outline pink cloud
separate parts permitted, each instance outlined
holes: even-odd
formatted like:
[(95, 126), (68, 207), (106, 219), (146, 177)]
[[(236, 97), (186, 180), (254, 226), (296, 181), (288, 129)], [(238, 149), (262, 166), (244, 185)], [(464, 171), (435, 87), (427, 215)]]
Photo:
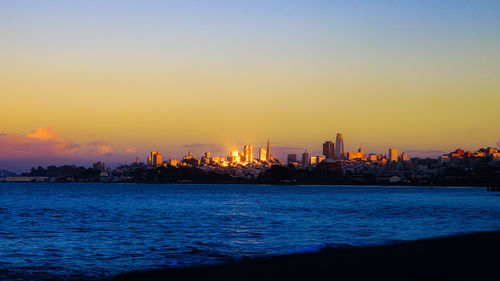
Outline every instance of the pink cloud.
[(20, 135), (18, 134), (4, 134), (0, 135), (0, 156), (7, 158), (41, 157), (45, 156), (64, 155), (71, 155), (76, 153), (79, 149), (80, 145), (73, 142), (60, 136), (51, 126), (38, 128), (28, 133)]
[(13, 169), (19, 171), (25, 171), (33, 166), (42, 165), (57, 165), (66, 164), (89, 165), (96, 161), (104, 161), (108, 164), (121, 164), (130, 161), (130, 154), (134, 154), (137, 152), (132, 148), (128, 148), (122, 151), (118, 151), (111, 145), (102, 141), (94, 141), (80, 144), (63, 137), (55, 130), (51, 126), (37, 128), (25, 134), (12, 134), (0, 133), (0, 168), (5, 169)]

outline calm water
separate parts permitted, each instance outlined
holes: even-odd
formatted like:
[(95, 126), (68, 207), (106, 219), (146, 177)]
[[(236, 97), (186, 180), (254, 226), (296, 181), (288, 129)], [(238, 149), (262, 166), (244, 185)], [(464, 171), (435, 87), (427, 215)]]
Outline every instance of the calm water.
[(500, 197), (498, 193), (487, 192), (482, 188), (445, 188), (302, 186), (202, 185), (78, 184), (20, 184), (2, 183), (0, 187), (0, 279), (10, 279), (98, 277), (136, 269), (211, 263), (231, 260), (243, 256), (270, 255), (288, 253), (314, 246), (329, 244), (368, 245), (478, 231), (500, 229)]

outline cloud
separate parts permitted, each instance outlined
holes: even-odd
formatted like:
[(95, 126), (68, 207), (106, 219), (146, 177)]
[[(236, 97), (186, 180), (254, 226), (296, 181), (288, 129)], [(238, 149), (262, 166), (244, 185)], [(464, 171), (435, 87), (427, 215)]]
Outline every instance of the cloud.
[(96, 155), (102, 155), (112, 153), (114, 152), (114, 150), (111, 146), (104, 142), (100, 141), (93, 141), (88, 143), (84, 149), (84, 151), (87, 150), (87, 154), (88, 153)]
[(62, 137), (51, 127), (41, 127), (23, 135), (15, 134), (4, 134), (0, 135), (0, 155), (5, 158), (36, 157), (60, 155), (71, 155), (76, 153), (79, 149), (80, 145)]
[(80, 144), (63, 137), (55, 130), (51, 126), (37, 128), (32, 131), (25, 134), (12, 134), (0, 133), (0, 168), (13, 169), (20, 171), (25, 171), (34, 166), (40, 165), (44, 166), (49, 165), (75, 164), (80, 165), (88, 165), (99, 160), (117, 164), (130, 162), (130, 154), (135, 153), (135, 149), (131, 148), (127, 148), (124, 152), (117, 153), (115, 148), (111, 145), (102, 141), (94, 141)]

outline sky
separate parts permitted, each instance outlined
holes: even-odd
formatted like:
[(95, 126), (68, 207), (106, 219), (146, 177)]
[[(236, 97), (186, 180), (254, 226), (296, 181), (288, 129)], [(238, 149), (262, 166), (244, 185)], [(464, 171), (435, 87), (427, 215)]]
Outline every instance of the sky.
[(0, 1), (0, 169), (20, 170), (51, 163), (86, 164), (99, 160), (121, 163), (133, 162), (137, 155), (142, 162), (151, 150), (160, 150), (165, 158), (181, 157), (191, 150), (198, 157), (206, 150), (223, 157), (232, 149), (242, 150), (243, 144), (253, 144), (256, 150), (270, 139), (274, 153), (283, 158), (286, 153), (300, 153), (304, 150), (320, 154), (322, 142), (335, 139), (337, 132), (343, 133), (346, 151), (353, 151), (362, 146), (366, 152), (387, 153), (389, 146), (408, 152), (408, 156), (437, 156), (459, 147), (468, 150), (500, 145), (500, 1), (184, 1)]

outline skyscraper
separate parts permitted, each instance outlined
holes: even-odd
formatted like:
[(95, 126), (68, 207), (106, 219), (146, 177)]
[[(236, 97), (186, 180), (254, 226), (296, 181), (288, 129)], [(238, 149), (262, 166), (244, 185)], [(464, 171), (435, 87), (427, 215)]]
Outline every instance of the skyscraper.
[(389, 151), (389, 161), (398, 161), (398, 150), (394, 148), (390, 148)]
[(331, 141), (327, 141), (323, 143), (323, 156), (324, 154), (327, 159), (334, 159), (334, 143)]
[(259, 160), (262, 161), (266, 161), (267, 159), (267, 150), (265, 146), (263, 146), (260, 148), (259, 155)]
[(159, 166), (162, 165), (162, 156), (159, 150), (155, 152), (151, 152), (151, 155), (148, 159), (151, 165), (155, 166)]
[(267, 154), (266, 156), (268, 161), (271, 161), (272, 159), (270, 147), (270, 142), (268, 138), (267, 147), (267, 151), (266, 155)]
[(253, 147), (250, 145), (245, 145), (244, 148), (244, 154), (245, 162), (249, 163), (252, 162), (253, 162)]
[(310, 165), (310, 155), (307, 151), (306, 149), (305, 151), (302, 155), (302, 165)]
[(338, 133), (336, 137), (335, 151), (334, 155), (334, 159), (340, 160), (341, 159), (343, 154), (344, 154), (344, 146), (343, 137), (341, 133)]

